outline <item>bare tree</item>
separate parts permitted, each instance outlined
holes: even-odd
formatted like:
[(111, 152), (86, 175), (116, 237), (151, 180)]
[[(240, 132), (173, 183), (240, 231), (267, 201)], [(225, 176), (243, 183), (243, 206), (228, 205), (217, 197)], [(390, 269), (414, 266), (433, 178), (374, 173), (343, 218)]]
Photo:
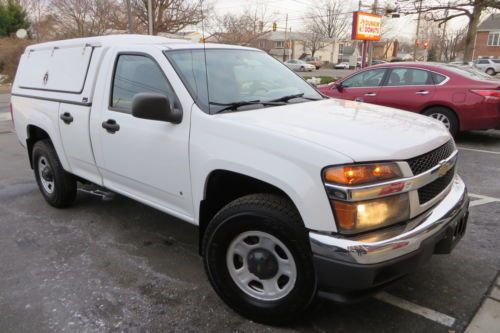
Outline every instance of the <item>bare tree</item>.
[(50, 4), (56, 23), (57, 30), (62, 37), (79, 37), (100, 35), (104, 33), (109, 29), (117, 29), (117, 22), (127, 22), (124, 17), (117, 18), (115, 14), (124, 12), (121, 8), (119, 3), (114, 0), (52, 0)]
[[(203, 1), (197, 0), (152, 0), (153, 22), (153, 34), (160, 32), (175, 33), (189, 26), (197, 24), (202, 21), (204, 15), (206, 17), (209, 10), (209, 4), (205, 5)], [(139, 23), (147, 28), (148, 20), (148, 0), (133, 0), (133, 7), (137, 16)]]
[(398, 0), (401, 4), (401, 12), (408, 14), (423, 13), (428, 15), (430, 19), (441, 24), (458, 17), (467, 17), (469, 21), (468, 27), (465, 39), (464, 63), (472, 60), (475, 37), (482, 13), (489, 8), (500, 9), (500, 0), (423, 0), (419, 1), (411, 0)]
[(327, 43), (323, 34), (323, 30), (319, 26), (314, 23), (316, 22), (311, 22), (306, 26), (307, 32), (305, 43), (305, 48), (310, 50), (311, 56), (314, 57), (316, 52), (326, 47)]
[(463, 50), (465, 45), (465, 36), (468, 28), (466, 25), (462, 27), (453, 31), (447, 32), (444, 36), (442, 43), (444, 61), (448, 62), (455, 60), (459, 52)]
[(23, 0), (19, 2), (24, 9), (25, 9), (28, 14), (31, 24), (31, 29), (33, 37), (35, 38), (37, 42), (45, 39), (47, 32), (45, 28), (48, 17), (49, 12), (48, 7), (48, 1), (42, 0)]
[(351, 21), (352, 14), (349, 9), (347, 1), (339, 0), (320, 0), (314, 4), (312, 8), (308, 12), (306, 16), (307, 25), (315, 28), (323, 37), (331, 39), (341, 39), (345, 37), (348, 31)]
[(242, 14), (234, 14), (228, 13), (221, 16), (213, 16), (213, 18), (209, 28), (212, 31), (211, 36), (216, 42), (240, 45), (251, 45), (263, 35), (269, 32), (275, 15), (269, 11), (268, 11), (266, 6), (247, 7)]

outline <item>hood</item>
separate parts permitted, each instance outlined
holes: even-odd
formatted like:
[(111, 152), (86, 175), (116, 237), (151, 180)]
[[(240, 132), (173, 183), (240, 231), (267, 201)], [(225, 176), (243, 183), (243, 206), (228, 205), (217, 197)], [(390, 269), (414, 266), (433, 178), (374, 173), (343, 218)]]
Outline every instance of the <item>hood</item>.
[(438, 147), (451, 139), (449, 132), (441, 123), (431, 118), (413, 113), (376, 105), (336, 99), (326, 99), (319, 101), (290, 104), (282, 106), (265, 108), (221, 114), (226, 120), (238, 122), (246, 126), (254, 126), (261, 130), (265, 130), (306, 141), (311, 144), (315, 144), (348, 156), (356, 162), (388, 160), (402, 160), (420, 155)]

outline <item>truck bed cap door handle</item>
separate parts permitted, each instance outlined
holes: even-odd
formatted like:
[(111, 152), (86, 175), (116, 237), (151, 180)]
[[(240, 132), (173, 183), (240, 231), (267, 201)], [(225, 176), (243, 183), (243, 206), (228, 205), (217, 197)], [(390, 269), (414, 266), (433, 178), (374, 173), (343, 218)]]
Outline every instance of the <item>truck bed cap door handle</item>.
[(119, 130), (120, 128), (119, 123), (118, 125), (114, 119), (108, 119), (108, 120), (103, 122), (102, 125), (103, 128), (107, 130), (107, 132), (112, 134)]
[(64, 112), (64, 113), (60, 115), (60, 119), (66, 124), (70, 124), (74, 120), (70, 113), (68, 112)]

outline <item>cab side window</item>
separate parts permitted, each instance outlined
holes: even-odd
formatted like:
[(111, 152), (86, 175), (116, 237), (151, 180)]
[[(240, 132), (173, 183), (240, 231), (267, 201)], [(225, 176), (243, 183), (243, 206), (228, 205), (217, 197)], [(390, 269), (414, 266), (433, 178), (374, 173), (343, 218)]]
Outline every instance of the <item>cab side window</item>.
[(131, 113), (132, 102), (135, 95), (142, 92), (159, 93), (165, 95), (172, 104), (176, 100), (175, 93), (166, 79), (162, 70), (154, 60), (146, 56), (140, 55), (135, 55), (123, 54), (118, 57), (115, 67), (112, 88), (112, 95), (110, 103), (110, 109), (127, 113)]
[(370, 70), (359, 73), (354, 75), (347, 79), (342, 82), (342, 86), (347, 88), (348, 87), (373, 87), (380, 86), (386, 70), (384, 69), (373, 69), (375, 70)]

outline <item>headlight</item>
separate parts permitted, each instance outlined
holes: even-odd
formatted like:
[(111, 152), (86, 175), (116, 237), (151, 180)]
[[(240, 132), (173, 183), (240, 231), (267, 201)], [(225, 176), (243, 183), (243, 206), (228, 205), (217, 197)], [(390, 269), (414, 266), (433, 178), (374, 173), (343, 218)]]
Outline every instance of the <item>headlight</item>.
[[(338, 226), (340, 232), (352, 234), (382, 227), (408, 220), (410, 216), (410, 207), (408, 193), (399, 194), (371, 200), (359, 201), (350, 202), (344, 201), (346, 198), (339, 197), (342, 200), (336, 200), (336, 196), (331, 197), (331, 204)], [(380, 183), (400, 178), (402, 178), (402, 173), (399, 167), (396, 163), (378, 163), (374, 164), (348, 165), (326, 168), (323, 173), (323, 180), (327, 183), (329, 187), (333, 187), (333, 193), (335, 193), (335, 187), (342, 188), (347, 188)]]
[(341, 232), (346, 233), (355, 233), (369, 230), (389, 225), (409, 219), (410, 215), (410, 210), (408, 193), (378, 199), (352, 203), (332, 200), (331, 202), (335, 217)]

